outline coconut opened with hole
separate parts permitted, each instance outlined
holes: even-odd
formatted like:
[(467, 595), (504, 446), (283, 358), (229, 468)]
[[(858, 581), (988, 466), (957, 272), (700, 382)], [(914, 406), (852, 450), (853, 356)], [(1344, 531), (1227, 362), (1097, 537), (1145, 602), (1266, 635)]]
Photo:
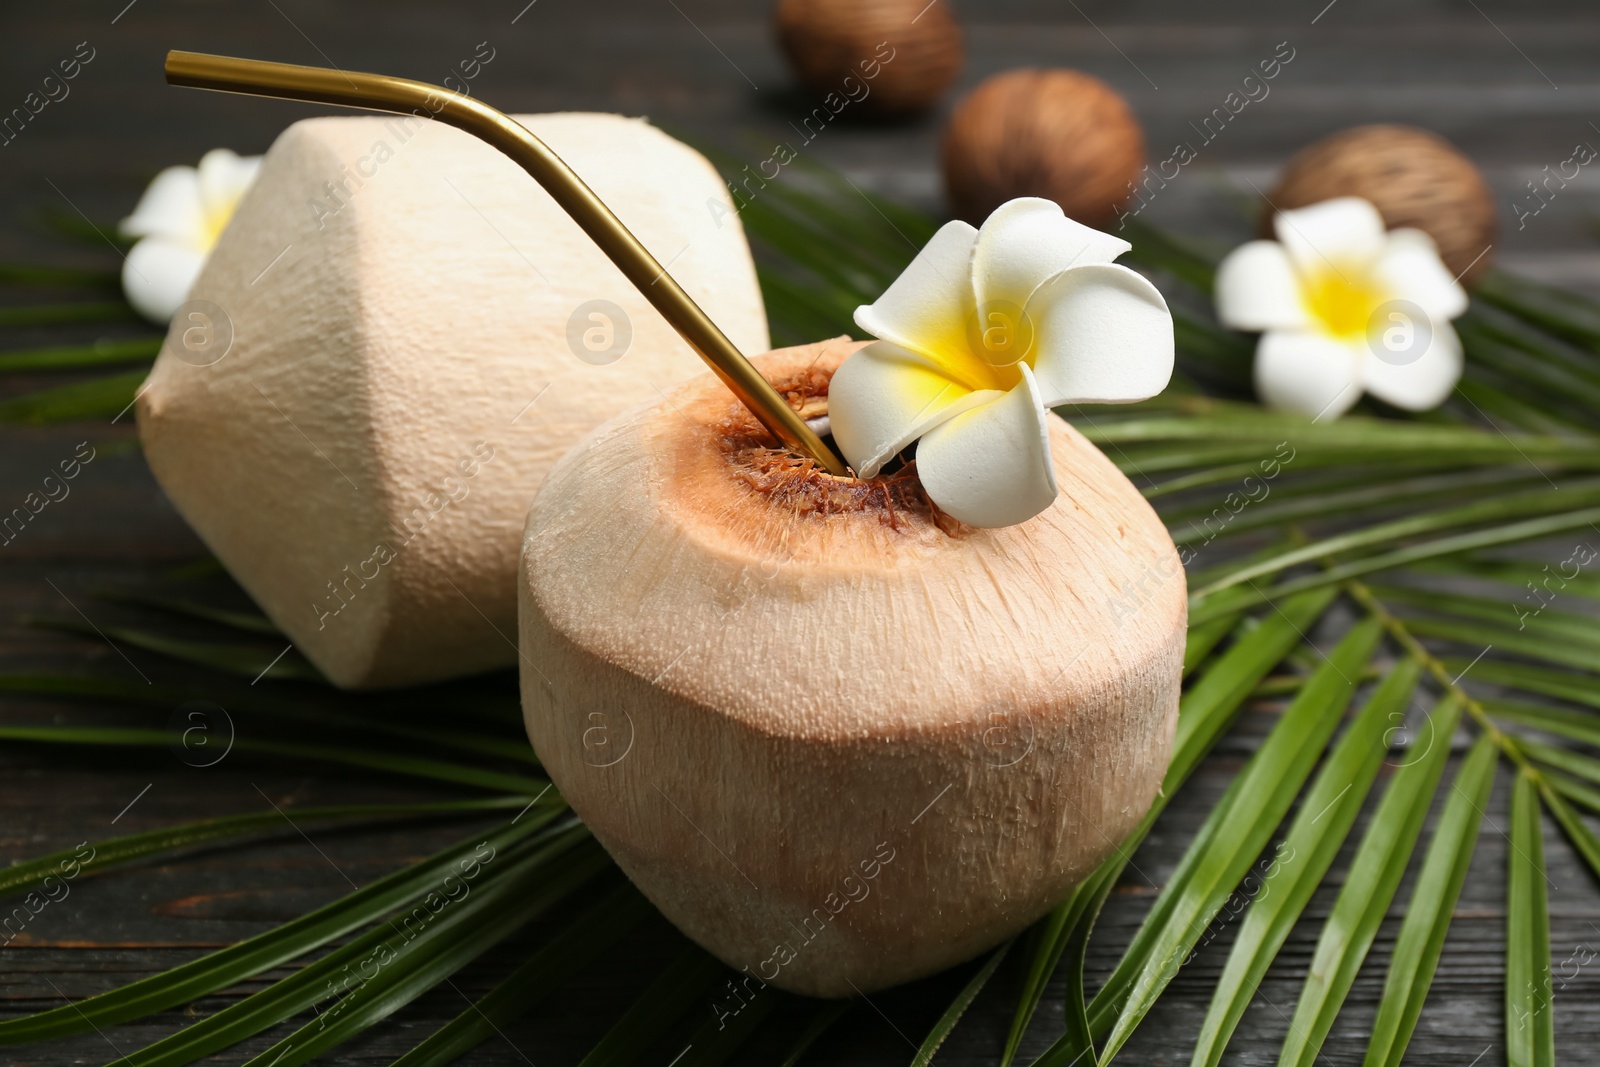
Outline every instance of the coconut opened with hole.
[[(707, 375), (595, 430), (553, 468), (526, 518), (520, 587), (521, 690), (529, 735), (550, 778), (632, 880), (678, 927), (737, 970), (784, 989), (830, 997), (870, 991), (944, 969), (1020, 931), (1057, 903), (1137, 824), (1155, 795), (1169, 759), (1178, 704), (1186, 617), (1185, 582), (1173, 543), (1152, 508), (1107, 458), (1058, 416), (1048, 415), (1049, 451), (1061, 492), (1042, 514), (999, 530), (964, 527), (929, 504), (910, 465), (865, 481), (832, 478), (772, 442), (720, 384)], [(826, 413), (828, 378), (858, 343), (841, 339), (760, 356), (760, 370), (810, 416)]]
[[(546, 471), (585, 431), (702, 369), (701, 361), (560, 207), (516, 164), (476, 138), (438, 123), (398, 118), (313, 118), (282, 133), (190, 294), (198, 319), (181, 310), (136, 405), (144, 452), (161, 486), (201, 538), (276, 624), (337, 686), (366, 687), (422, 683), (510, 664), (515, 659), (515, 570), (521, 520)], [(519, 118), (569, 163), (745, 352), (768, 347), (764, 309), (742, 230), (721, 179), (700, 155), (640, 120), (601, 114), (551, 114)], [(626, 352), (603, 366), (610, 345)]]

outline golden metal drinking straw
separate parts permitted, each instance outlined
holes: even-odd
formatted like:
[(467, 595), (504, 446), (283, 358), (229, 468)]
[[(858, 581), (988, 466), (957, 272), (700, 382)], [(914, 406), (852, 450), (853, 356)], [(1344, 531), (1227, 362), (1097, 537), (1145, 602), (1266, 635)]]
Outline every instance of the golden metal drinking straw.
[(394, 77), (173, 50), (167, 54), (166, 81), (174, 85), (431, 117), (463, 130), (487, 142), (524, 168), (562, 207), (769, 431), (784, 443), (808, 454), (834, 476), (847, 476), (844, 465), (579, 176), (535, 135), (505, 114), (474, 99), (424, 83)]

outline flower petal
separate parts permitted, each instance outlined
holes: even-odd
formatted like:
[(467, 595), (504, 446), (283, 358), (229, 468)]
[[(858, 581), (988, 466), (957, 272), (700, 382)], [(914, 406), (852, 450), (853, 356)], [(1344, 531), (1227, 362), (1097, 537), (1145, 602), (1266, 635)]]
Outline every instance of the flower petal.
[(1298, 412), (1319, 421), (1337, 417), (1359, 400), (1362, 392), (1357, 376), (1359, 359), (1370, 358), (1364, 351), (1364, 341), (1357, 341), (1358, 348), (1318, 331), (1271, 331), (1262, 335), (1257, 347), (1254, 368), (1255, 387), (1259, 398), (1271, 408)]
[(978, 307), (1000, 300), (1022, 308), (1038, 286), (1059, 272), (1078, 265), (1109, 263), (1132, 247), (1128, 242), (1067, 218), (1058, 203), (1044, 198), (1027, 197), (1010, 200), (994, 210), (979, 230), (970, 266)]
[(941, 374), (939, 368), (918, 354), (882, 340), (852, 353), (834, 374), (829, 387), (829, 421), (836, 443), (860, 478), (874, 477), (883, 464), (921, 435), (944, 420), (1003, 394), (993, 390), (973, 391)]
[(1030, 368), (1021, 363), (1022, 381), (1013, 389), (939, 424), (922, 438), (917, 449), (917, 471), (931, 500), (955, 519), (975, 527), (990, 528), (1019, 524), (1047, 509), (1055, 499), (1058, 489), (1049, 446), (1048, 418)]
[(174, 313), (184, 302), (205, 260), (205, 255), (186, 242), (162, 237), (147, 237), (137, 243), (127, 255), (122, 272), (123, 289), (128, 301), (139, 313), (157, 324), (166, 325)]
[(262, 162), (261, 157), (241, 157), (228, 149), (218, 148), (207, 152), (200, 161), (198, 168), (198, 185), (201, 201), (207, 214), (231, 215), (239, 200), (253, 182)]
[(197, 169), (185, 166), (174, 166), (162, 170), (147, 188), (130, 216), (121, 222), (120, 231), (131, 238), (159, 235), (176, 240), (197, 241), (204, 229), (204, 217)]
[(1442, 324), (1462, 314), (1468, 306), (1468, 295), (1441, 260), (1435, 242), (1425, 231), (1409, 228), (1390, 231), (1374, 272), (1385, 290), (1415, 304), (1433, 318), (1435, 324)]
[(1453, 391), (1462, 374), (1463, 358), (1459, 338), (1448, 322), (1432, 322), (1426, 347), (1414, 358), (1402, 363), (1391, 362), (1371, 353), (1362, 362), (1361, 377), (1367, 391), (1390, 404), (1412, 411), (1430, 410), (1440, 405)]
[(940, 363), (954, 353), (966, 352), (966, 321), (973, 308), (970, 274), (972, 254), (978, 231), (963, 221), (950, 221), (940, 228), (902, 273), (874, 303), (857, 307), (853, 317), (857, 325), (873, 336), (920, 353)]
[(1105, 263), (1076, 267), (1057, 274), (1036, 290), (1024, 313), (1036, 332), (1033, 369), (1045, 406), (1082, 402), (1115, 403), (1138, 401), (1155, 395), (1168, 385), (1174, 365), (1174, 342), (1171, 315), (1160, 292), (1146, 278), (1121, 265)]
[(1302, 296), (1300, 282), (1284, 246), (1274, 241), (1259, 240), (1249, 242), (1233, 250), (1220, 263), (1216, 272), (1214, 288), (1218, 319), (1232, 328), (1250, 331), (1308, 328), (1312, 324)]
[(1371, 203), (1359, 197), (1340, 197), (1302, 208), (1278, 213), (1274, 220), (1275, 231), (1298, 272), (1306, 276), (1315, 276), (1331, 269), (1343, 272), (1348, 267), (1363, 269), (1375, 262), (1385, 247), (1385, 228), (1381, 215)]

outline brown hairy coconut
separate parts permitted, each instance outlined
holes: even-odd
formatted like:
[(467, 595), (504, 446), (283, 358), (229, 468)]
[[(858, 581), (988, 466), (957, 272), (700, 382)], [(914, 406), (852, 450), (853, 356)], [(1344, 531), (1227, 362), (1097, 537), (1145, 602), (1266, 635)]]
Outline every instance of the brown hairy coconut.
[[(1367, 125), (1344, 130), (1309, 145), (1290, 159), (1269, 201), (1278, 210), (1290, 210), (1342, 196), (1358, 196), (1374, 203), (1388, 228), (1414, 227), (1431, 235), (1446, 266), (1469, 286), (1492, 264), (1489, 250), (1496, 236), (1496, 216), (1491, 194), (1479, 169), (1450, 143), (1430, 131), (1399, 125)], [(1264, 232), (1270, 235), (1270, 207), (1263, 221)]]
[(928, 4), (925, 0), (780, 0), (775, 17), (778, 38), (800, 81), (812, 92), (832, 95), (838, 103), (836, 112), (848, 107), (862, 114), (893, 115), (922, 111), (933, 104), (951, 85), (963, 65), (962, 33), (947, 3)]
[(1002, 203), (1018, 197), (1037, 196), (1055, 200), (1069, 217), (1090, 226), (1104, 226), (1127, 200), (1145, 160), (1142, 131), (1127, 101), (1105, 82), (1073, 69), (1018, 69), (987, 78), (959, 104), (946, 129), (942, 145), (942, 164), (948, 197), (955, 215), (977, 225)]
[[(1186, 614), (1184, 577), (1167, 531), (1134, 487), (1072, 427), (1051, 415), (1051, 449), (1062, 492), (1049, 510), (1018, 526), (983, 531), (962, 526), (930, 506), (910, 465), (867, 482), (833, 478), (773, 443), (717, 381), (703, 376), (659, 403), (613, 419), (576, 446), (552, 471), (527, 516), (520, 597), (523, 705), (529, 736), (552, 780), (636, 885), (692, 939), (756, 979), (808, 995), (841, 996), (906, 981), (950, 966), (1021, 930), (1062, 899), (1137, 823), (1155, 795), (1169, 758), (1178, 703)], [(822, 414), (832, 370), (861, 343), (842, 339), (769, 353), (757, 365), (804, 414)]]
[[(520, 522), (547, 469), (577, 440), (620, 408), (658, 397), (657, 387), (694, 376), (703, 363), (556, 203), (515, 163), (475, 137), (435, 122), (396, 118), (319, 118), (294, 124), (280, 136), (190, 294), (200, 320), (180, 311), (137, 403), (140, 432), (150, 468), (184, 517), (258, 604), (335, 684), (351, 688), (416, 684), (512, 663)], [(743, 350), (760, 351), (768, 345), (764, 312), (749, 252), (723, 182), (701, 155), (642, 121), (604, 113), (519, 116), (584, 178)]]

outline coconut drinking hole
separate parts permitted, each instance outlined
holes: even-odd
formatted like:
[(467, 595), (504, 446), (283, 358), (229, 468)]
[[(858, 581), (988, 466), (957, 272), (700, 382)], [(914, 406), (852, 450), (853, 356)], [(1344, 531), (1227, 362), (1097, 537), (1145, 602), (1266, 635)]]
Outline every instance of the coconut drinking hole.
[[(826, 516), (850, 513), (874, 512), (881, 523), (899, 531), (925, 522), (950, 537), (962, 535), (970, 529), (938, 508), (928, 497), (917, 474), (914, 455), (904, 453), (889, 462), (878, 475), (868, 479), (832, 476), (810, 457), (776, 444), (770, 433), (743, 406), (734, 404), (713, 431), (735, 477), (759, 494), (799, 516)], [(809, 422), (825, 416), (832, 370), (811, 368), (773, 380), (776, 391)], [(831, 435), (824, 435), (824, 442), (834, 448)]]

